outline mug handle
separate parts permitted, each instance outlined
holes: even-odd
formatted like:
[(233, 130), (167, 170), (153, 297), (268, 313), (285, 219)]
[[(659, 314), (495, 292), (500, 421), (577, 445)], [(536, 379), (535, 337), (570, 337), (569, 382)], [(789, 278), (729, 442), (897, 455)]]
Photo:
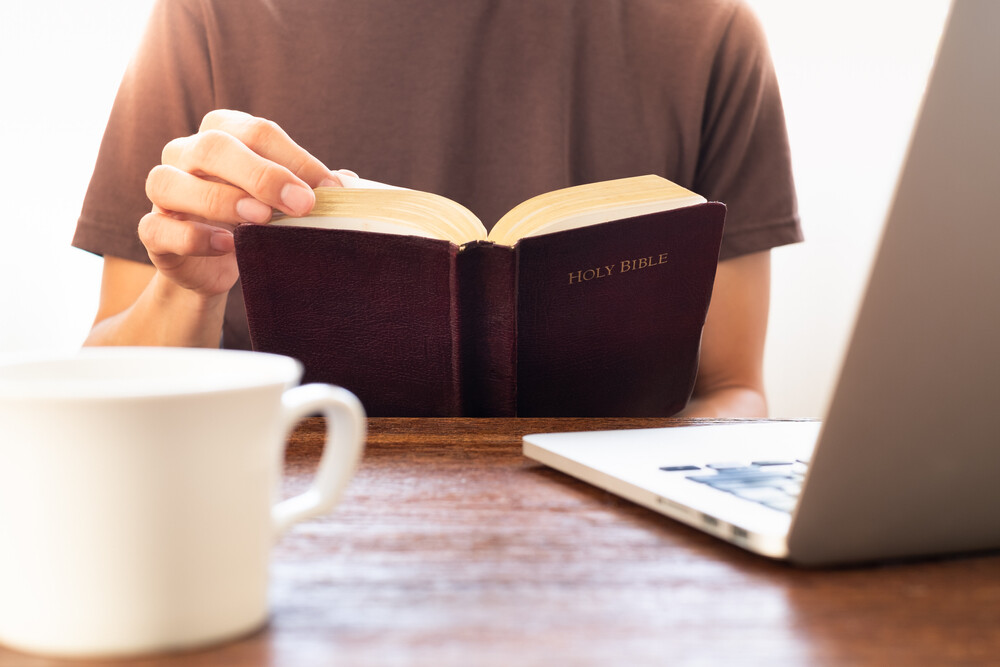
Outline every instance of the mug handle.
[(308, 491), (277, 503), (272, 509), (272, 518), (276, 539), (295, 523), (329, 511), (335, 506), (353, 475), (364, 448), (366, 433), (366, 416), (362, 405), (354, 394), (343, 388), (325, 384), (314, 383), (295, 387), (286, 391), (282, 397), (283, 416), (285, 427), (284, 442), (286, 447), (291, 433), (301, 420), (311, 415), (321, 413), (327, 422), (324, 449), (314, 480)]

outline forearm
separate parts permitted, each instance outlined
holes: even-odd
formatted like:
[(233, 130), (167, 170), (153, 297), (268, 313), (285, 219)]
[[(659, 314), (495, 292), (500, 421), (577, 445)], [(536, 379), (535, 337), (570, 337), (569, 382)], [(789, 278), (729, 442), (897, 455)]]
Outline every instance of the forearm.
[(698, 375), (692, 400), (680, 416), (712, 418), (765, 418), (767, 414), (763, 377), (763, 357), (769, 300), (770, 260), (768, 251), (725, 260), (719, 264), (712, 299), (703, 332)]
[(180, 287), (156, 273), (132, 305), (120, 312), (96, 321), (83, 345), (90, 346), (157, 346), (218, 347), (221, 334), (227, 293), (206, 297)]
[(740, 386), (732, 386), (714, 390), (701, 395), (694, 396), (685, 409), (676, 416), (688, 418), (767, 418), (767, 406), (765, 397), (762, 391), (753, 388)]

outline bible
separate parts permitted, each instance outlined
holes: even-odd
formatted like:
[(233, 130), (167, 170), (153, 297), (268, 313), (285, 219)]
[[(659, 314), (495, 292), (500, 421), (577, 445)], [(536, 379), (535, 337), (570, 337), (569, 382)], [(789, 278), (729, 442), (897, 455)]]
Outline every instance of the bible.
[(360, 398), (371, 416), (669, 416), (683, 409), (691, 396), (697, 372), (701, 334), (711, 296), (726, 208), (661, 177), (649, 175), (575, 186), (539, 195), (514, 207), (490, 231), (464, 206), (438, 195), (345, 178), (345, 188), (316, 188), (317, 204), (306, 218), (277, 218), (267, 225), (243, 224), (235, 229), (236, 252), (253, 349), (298, 358), (304, 365), (303, 382), (328, 382), (348, 388)]

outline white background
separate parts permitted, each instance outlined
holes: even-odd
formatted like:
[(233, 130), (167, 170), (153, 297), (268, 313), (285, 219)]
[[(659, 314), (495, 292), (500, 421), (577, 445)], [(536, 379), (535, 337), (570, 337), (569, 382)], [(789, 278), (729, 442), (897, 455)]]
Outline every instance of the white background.
[[(947, 0), (843, 0), (821, 3), (798, 0), (751, 0), (768, 34), (785, 102), (806, 243), (774, 250), (773, 293), (766, 373), (772, 416), (821, 417), (892, 191), (947, 10)], [(76, 348), (84, 338), (96, 308), (101, 261), (69, 245), (111, 103), (124, 68), (141, 35), (151, 0), (37, 0), (0, 3), (0, 95), (3, 99), (0, 121), (0, 190), (4, 206), (0, 276), (0, 356), (15, 356), (32, 351)]]

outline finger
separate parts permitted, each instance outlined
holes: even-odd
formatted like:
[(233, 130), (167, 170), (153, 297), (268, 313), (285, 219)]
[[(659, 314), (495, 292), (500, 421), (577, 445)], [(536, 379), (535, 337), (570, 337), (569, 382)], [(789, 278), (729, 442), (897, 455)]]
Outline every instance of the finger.
[(219, 130), (235, 137), (259, 155), (285, 167), (311, 187), (334, 184), (332, 176), (336, 176), (322, 162), (300, 146), (275, 122), (238, 111), (222, 109), (209, 112), (203, 119), (199, 131)]
[(241, 189), (257, 200), (293, 216), (304, 216), (312, 209), (315, 199), (312, 189), (285, 167), (259, 155), (234, 136), (218, 130), (210, 130), (170, 142), (164, 150), (164, 163), (189, 173), (223, 180)]
[(234, 251), (233, 235), (230, 231), (206, 223), (189, 220), (181, 220), (155, 210), (141, 218), (138, 228), (139, 237), (154, 264), (158, 264), (160, 260), (174, 256), (182, 257), (195, 256), (207, 257), (224, 255)]
[(272, 207), (250, 196), (243, 190), (224, 182), (202, 178), (169, 165), (160, 165), (152, 169), (146, 181), (146, 194), (154, 204), (162, 209), (214, 221), (234, 224), (242, 222), (264, 223), (271, 219)]
[(325, 181), (322, 185), (332, 185), (344, 187), (351, 187), (350, 184), (360, 178), (357, 173), (347, 169), (340, 169), (332, 173), (336, 180), (335, 183), (329, 180)]

